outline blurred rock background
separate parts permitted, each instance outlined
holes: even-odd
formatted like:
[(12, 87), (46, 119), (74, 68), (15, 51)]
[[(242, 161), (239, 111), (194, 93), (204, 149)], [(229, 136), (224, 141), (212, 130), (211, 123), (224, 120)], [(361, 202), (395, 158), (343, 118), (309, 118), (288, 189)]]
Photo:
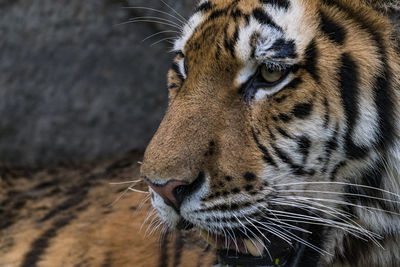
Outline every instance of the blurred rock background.
[[(166, 75), (172, 55), (168, 52), (172, 45), (165, 41), (152, 46), (153, 43), (161, 39), (174, 36), (173, 32), (161, 34), (144, 42), (141, 41), (155, 32), (178, 29), (165, 25), (150, 23), (124, 23), (135, 17), (154, 16), (173, 20), (181, 25), (179, 21), (165, 15), (146, 9), (131, 9), (126, 7), (140, 6), (162, 10), (176, 16), (174, 12), (159, 0), (87, 0), (83, 1), (71, 0), (38, 0), (32, 1), (0, 0), (0, 162), (16, 165), (38, 165), (62, 162), (75, 162), (119, 154), (132, 149), (143, 149), (153, 134), (165, 110), (167, 98)], [(165, 0), (169, 5), (187, 18), (193, 8), (193, 1)]]
[[(31, 1), (9, 0), (0, 0), (0, 162), (16, 165), (40, 165), (61, 162), (75, 162), (116, 155), (132, 149), (143, 150), (156, 129), (166, 107), (167, 93), (165, 82), (166, 74), (172, 55), (167, 52), (171, 46), (168, 42), (162, 42), (153, 46), (150, 44), (164, 38), (175, 36), (173, 32), (160, 34), (144, 42), (142, 40), (157, 32), (176, 29), (170, 26), (145, 22), (121, 24), (135, 17), (154, 16), (173, 20), (179, 24), (181, 23), (169, 16), (146, 9), (131, 9), (125, 7), (140, 6), (158, 9), (177, 16), (174, 12), (159, 0), (39, 0)], [(164, 0), (172, 7), (187, 18), (194, 6), (194, 0)], [(392, 16), (398, 20), (399, 16)]]

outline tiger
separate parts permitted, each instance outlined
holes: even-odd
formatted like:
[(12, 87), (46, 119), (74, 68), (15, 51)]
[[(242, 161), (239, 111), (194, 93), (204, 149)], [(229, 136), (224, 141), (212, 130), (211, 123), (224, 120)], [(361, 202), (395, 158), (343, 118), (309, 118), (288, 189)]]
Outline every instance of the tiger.
[(172, 230), (197, 231), (206, 242), (217, 250), (219, 266), (296, 266), (301, 267), (324, 266), (400, 266), (400, 112), (400, 52), (396, 27), (390, 20), (387, 12), (399, 10), (399, 1), (369, 0), (202, 0), (174, 42), (172, 51), (176, 54), (168, 74), (169, 101), (166, 113), (145, 152), (140, 175), (150, 188), (152, 205), (165, 225)]
[[(107, 159), (74, 164), (70, 163), (44, 167), (18, 167), (0, 164), (0, 267), (57, 267), (61, 266), (92, 267), (147, 267), (151, 266), (170, 267), (209, 267), (217, 261), (215, 251), (198, 237), (197, 232), (179, 231), (172, 233), (160, 232), (157, 228), (159, 222), (148, 202), (147, 186), (142, 182), (130, 183), (139, 180), (139, 166), (136, 162), (142, 159), (143, 152), (132, 151), (125, 154)], [(126, 189), (134, 187), (137, 193)]]

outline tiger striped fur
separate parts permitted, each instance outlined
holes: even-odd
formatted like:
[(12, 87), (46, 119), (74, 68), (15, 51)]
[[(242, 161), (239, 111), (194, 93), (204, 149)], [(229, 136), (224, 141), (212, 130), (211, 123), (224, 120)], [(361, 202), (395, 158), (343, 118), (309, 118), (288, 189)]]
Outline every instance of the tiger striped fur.
[(276, 250), (287, 245), (294, 257), (286, 260), (290, 266), (400, 266), (400, 122), (400, 60), (395, 26), (391, 24), (386, 12), (399, 9), (399, 1), (339, 0), (202, 0), (173, 46), (177, 54), (169, 74), (169, 105), (165, 116), (145, 153), (141, 175), (151, 188), (153, 205), (166, 225), (173, 229), (182, 227), (182, 223), (195, 227), (215, 246), (230, 255), (221, 257), (229, 262), (231, 258), (248, 258), (249, 267), (257, 257), (265, 257), (265, 266), (274, 261)]
[[(160, 236), (160, 229), (153, 231), (158, 222), (148, 202), (143, 202), (147, 195), (126, 190), (135, 183), (126, 183), (126, 181), (139, 179), (139, 166), (136, 162), (142, 158), (142, 153), (131, 152), (119, 158), (84, 164), (33, 169), (9, 167), (0, 165), (0, 267), (54, 267), (63, 266), (98, 267), (149, 266), (172, 267), (178, 266), (205, 267), (212, 265), (216, 259), (215, 252), (200, 240), (197, 233), (184, 232)], [(137, 183), (134, 189), (147, 190), (145, 184)], [(149, 214), (147, 222), (153, 224), (150, 228), (143, 223)]]

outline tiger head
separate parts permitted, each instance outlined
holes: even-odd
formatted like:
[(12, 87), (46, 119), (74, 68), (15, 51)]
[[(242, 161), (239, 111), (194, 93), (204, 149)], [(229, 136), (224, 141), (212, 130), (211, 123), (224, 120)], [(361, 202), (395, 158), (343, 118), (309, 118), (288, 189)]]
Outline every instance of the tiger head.
[(142, 177), (151, 186), (152, 202), (165, 224), (172, 228), (198, 228), (201, 235), (220, 251), (220, 260), (230, 265), (257, 266), (322, 266), (339, 263), (357, 266), (368, 260), (379, 262), (383, 256), (390, 263), (399, 263), (395, 241), (399, 239), (400, 225), (398, 194), (400, 190), (398, 129), (399, 107), (399, 60), (394, 48), (392, 28), (388, 20), (365, 2), (354, 0), (202, 0), (182, 31), (174, 46), (176, 57), (168, 74), (169, 104), (164, 118), (146, 151), (141, 171)]

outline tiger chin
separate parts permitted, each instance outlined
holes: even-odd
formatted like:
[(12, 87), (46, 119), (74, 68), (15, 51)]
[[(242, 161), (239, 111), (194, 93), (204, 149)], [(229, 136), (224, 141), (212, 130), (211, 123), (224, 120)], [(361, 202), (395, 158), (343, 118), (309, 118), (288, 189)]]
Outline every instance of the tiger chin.
[(152, 203), (164, 223), (172, 229), (196, 229), (205, 240), (218, 250), (220, 264), (234, 266), (400, 266), (400, 138), (400, 62), (395, 30), (384, 12), (389, 7), (398, 8), (397, 1), (315, 0), (202, 0), (173, 46), (176, 56), (168, 73), (169, 104), (165, 116), (145, 153), (141, 175), (150, 187)]

